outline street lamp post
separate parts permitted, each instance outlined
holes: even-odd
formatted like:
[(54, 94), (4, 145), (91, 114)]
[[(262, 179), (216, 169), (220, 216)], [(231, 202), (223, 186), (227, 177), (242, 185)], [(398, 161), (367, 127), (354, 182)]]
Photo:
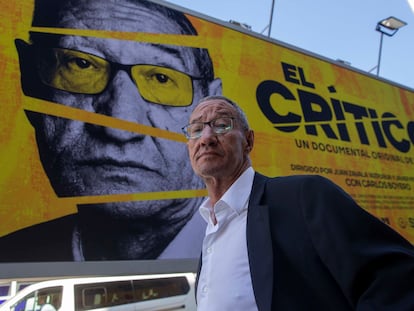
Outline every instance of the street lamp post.
[(270, 14), (270, 20), (268, 26), (268, 37), (272, 36), (271, 35), (271, 31), (272, 27), (273, 19), (274, 8), (275, 0), (272, 0), (272, 4)]
[(382, 52), (383, 36), (384, 34), (388, 36), (393, 36), (398, 30), (400, 28), (406, 25), (407, 25), (407, 23), (397, 18), (391, 16), (391, 17), (382, 20), (377, 23), (376, 30), (380, 32), (381, 33), (378, 59), (377, 68), (377, 76), (379, 75), (380, 69), (380, 65)]

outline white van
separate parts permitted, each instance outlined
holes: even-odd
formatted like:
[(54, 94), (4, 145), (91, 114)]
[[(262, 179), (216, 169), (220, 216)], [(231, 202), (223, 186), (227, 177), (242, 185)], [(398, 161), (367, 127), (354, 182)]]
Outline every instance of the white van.
[[(21, 290), (26, 287), (36, 282), (32, 279), (26, 280), (27, 279), (23, 279), (21, 280), (1, 280), (0, 283), (0, 305), (8, 299), (15, 295)], [(37, 281), (46, 280), (44, 279), (40, 279)]]
[(133, 311), (141, 310), (164, 311), (181, 310), (196, 311), (194, 291), (195, 273), (180, 273), (178, 274), (170, 274), (106, 277), (93, 277), (73, 278), (43, 281), (29, 286), (20, 291), (16, 295), (0, 305), (0, 311), (84, 311), (88, 310), (105, 311), (114, 310)]

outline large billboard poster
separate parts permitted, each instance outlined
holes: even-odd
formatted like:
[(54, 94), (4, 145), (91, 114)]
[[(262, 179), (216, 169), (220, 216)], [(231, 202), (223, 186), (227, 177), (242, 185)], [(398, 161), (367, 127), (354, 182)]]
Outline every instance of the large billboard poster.
[(238, 102), (245, 110), (256, 136), (252, 159), (254, 169), (265, 175), (318, 174), (328, 177), (345, 189), (365, 209), (385, 222), (414, 244), (414, 92), (267, 38), (193, 14), (184, 14), (155, 3), (137, 0), (96, 0), (80, 1), (25, 0), (4, 2), (0, 11), (1, 132), (0, 219), (0, 262), (37, 262), (198, 258), (205, 226), (196, 209), (206, 193), (200, 180), (193, 174), (187, 157), (186, 140), (181, 132), (197, 99), (212, 94), (223, 94)]

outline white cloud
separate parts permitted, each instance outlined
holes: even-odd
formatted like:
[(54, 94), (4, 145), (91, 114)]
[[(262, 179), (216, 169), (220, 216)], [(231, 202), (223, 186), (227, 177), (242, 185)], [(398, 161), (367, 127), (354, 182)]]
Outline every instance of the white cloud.
[(407, 0), (410, 7), (414, 14), (414, 0)]

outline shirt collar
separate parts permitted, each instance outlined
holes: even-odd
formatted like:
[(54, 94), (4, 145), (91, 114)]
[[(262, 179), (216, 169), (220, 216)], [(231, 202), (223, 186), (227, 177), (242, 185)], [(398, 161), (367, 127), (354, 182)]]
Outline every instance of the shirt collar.
[[(220, 209), (225, 208), (226, 205), (233, 210), (237, 215), (241, 214), (243, 210), (247, 208), (247, 202), (249, 198), (253, 182), (254, 176), (254, 170), (250, 165), (241, 175), (230, 187), (224, 194), (220, 200), (215, 204), (215, 209)], [(210, 214), (211, 202), (208, 197), (202, 204), (199, 209), (202, 216), (209, 223)], [(215, 212), (220, 212), (217, 210), (215, 210)]]

